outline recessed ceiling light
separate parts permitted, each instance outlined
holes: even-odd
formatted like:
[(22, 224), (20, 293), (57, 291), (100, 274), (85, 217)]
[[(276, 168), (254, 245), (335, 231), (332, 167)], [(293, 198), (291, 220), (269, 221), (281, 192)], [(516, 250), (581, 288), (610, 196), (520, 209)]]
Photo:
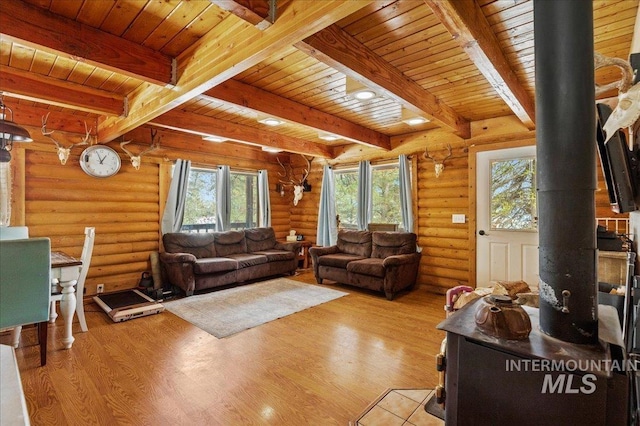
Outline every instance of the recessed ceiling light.
[(218, 143), (224, 142), (226, 139), (216, 136), (208, 135), (210, 136), (203, 136), (202, 139), (208, 141)]
[(402, 108), (401, 113), (401, 121), (409, 125), (413, 126), (430, 122), (430, 120), (415, 113), (405, 108)]
[(269, 147), (263, 146), (262, 149), (262, 151), (272, 153), (278, 153), (282, 152), (282, 149), (277, 148), (273, 147)]
[(370, 90), (363, 90), (356, 92), (353, 94), (354, 98), (355, 98), (359, 100), (370, 100), (376, 97), (376, 93)]
[(350, 97), (359, 101), (369, 101), (379, 96), (375, 91), (363, 84), (347, 76), (346, 81), (346, 94)]
[(413, 117), (406, 120), (403, 120), (405, 123), (412, 126), (422, 124), (430, 121), (425, 118), (421, 117)]
[(334, 134), (328, 133), (319, 133), (319, 138), (328, 141), (334, 141), (340, 139), (341, 139), (340, 136)]
[(280, 125), (284, 123), (283, 121), (273, 117), (267, 117), (257, 121), (261, 123), (270, 126), (276, 126)]

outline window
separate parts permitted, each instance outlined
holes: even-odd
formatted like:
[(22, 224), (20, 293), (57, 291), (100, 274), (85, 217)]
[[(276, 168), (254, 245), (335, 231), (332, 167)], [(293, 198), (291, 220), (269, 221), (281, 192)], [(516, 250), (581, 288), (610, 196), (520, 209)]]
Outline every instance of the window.
[(357, 200), (358, 178), (357, 170), (353, 169), (343, 170), (335, 171), (334, 177), (335, 185), (335, 191), (336, 213), (339, 217), (340, 222), (339, 224), (341, 228), (357, 229)]
[[(216, 191), (217, 169), (192, 168), (190, 173), (182, 231), (201, 232), (214, 232), (216, 227)], [(237, 172), (231, 172), (231, 229), (239, 229), (256, 227), (258, 222), (258, 178), (257, 173)]]
[(398, 165), (372, 166), (372, 205), (373, 209), (371, 219), (371, 223), (385, 223), (402, 224), (402, 219), (400, 205), (399, 172)]
[[(383, 223), (402, 224), (402, 219), (400, 208), (399, 169), (398, 164), (372, 166), (372, 206), (371, 223)], [(357, 203), (358, 173), (356, 169), (344, 169), (334, 171), (336, 206), (336, 212), (340, 220), (340, 227), (350, 229), (357, 229)]]
[(518, 159), (500, 160), (492, 161), (490, 170), (491, 176), (491, 198), (490, 205), (491, 229), (498, 230), (508, 230), (535, 231), (537, 228), (535, 172), (535, 158), (519, 158)]
[(232, 229), (239, 229), (256, 227), (258, 222), (258, 176), (254, 173), (249, 173), (231, 172), (231, 215), (230, 220)]
[(216, 170), (191, 168), (188, 186), (183, 223), (181, 230), (186, 231), (198, 232), (202, 231), (207, 232), (211, 232), (215, 230), (216, 218)]

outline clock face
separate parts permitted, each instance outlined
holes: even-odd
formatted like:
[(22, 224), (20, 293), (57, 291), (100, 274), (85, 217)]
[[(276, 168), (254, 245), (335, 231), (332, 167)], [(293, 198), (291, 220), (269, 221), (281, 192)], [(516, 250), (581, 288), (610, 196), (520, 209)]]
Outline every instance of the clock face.
[(119, 156), (116, 151), (109, 147), (104, 145), (94, 145), (85, 149), (81, 155), (80, 160), (81, 168), (90, 176), (103, 178), (115, 175), (119, 170), (121, 166), (121, 161)]

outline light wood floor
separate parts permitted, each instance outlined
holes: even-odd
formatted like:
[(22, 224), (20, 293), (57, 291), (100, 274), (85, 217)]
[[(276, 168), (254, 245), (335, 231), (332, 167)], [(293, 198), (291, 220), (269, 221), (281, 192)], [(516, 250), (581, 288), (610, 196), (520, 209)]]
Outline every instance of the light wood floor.
[[(48, 361), (46, 367), (39, 367), (39, 349), (35, 342), (35, 328), (26, 328), (16, 353), (32, 425), (327, 425), (347, 425), (387, 388), (433, 388), (438, 380), (433, 361), (445, 334), (434, 328), (444, 317), (444, 297), (419, 289), (399, 295), (391, 303), (383, 296), (340, 285), (328, 285), (351, 293), (346, 296), (220, 340), (168, 312), (115, 324), (93, 304), (86, 305), (89, 332), (81, 334), (78, 323), (74, 324), (75, 342), (71, 350), (62, 350), (63, 323), (61, 319), (49, 327)], [(313, 284), (312, 273), (307, 272), (292, 278)], [(0, 343), (9, 343), (9, 335), (0, 336)]]

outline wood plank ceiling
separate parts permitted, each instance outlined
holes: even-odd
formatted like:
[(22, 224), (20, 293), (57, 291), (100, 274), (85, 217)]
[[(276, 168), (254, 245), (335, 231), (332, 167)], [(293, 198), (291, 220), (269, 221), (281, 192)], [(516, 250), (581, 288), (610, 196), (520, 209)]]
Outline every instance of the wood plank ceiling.
[[(442, 129), (467, 139), (472, 121), (515, 115), (528, 129), (535, 129), (533, 3), (529, 0), (417, 0), (355, 1), (255, 0), (148, 0), (14, 0), (0, 2), (0, 87), (6, 104), (19, 111), (14, 120), (22, 124), (40, 126), (40, 116), (51, 112), (49, 127), (83, 133), (82, 121), (94, 121), (99, 142), (109, 142), (141, 126), (158, 126), (174, 131), (216, 136), (229, 141), (274, 148), (331, 159), (347, 144), (362, 144), (382, 150), (391, 149), (391, 138), (415, 132)], [(605, 55), (628, 59), (634, 31), (638, 32), (638, 0), (594, 1), (595, 50)], [(360, 102), (347, 92), (352, 86), (365, 86), (379, 94), (372, 101)], [(617, 69), (607, 68), (595, 74), (599, 85), (618, 79)], [(276, 117), (285, 122), (275, 128), (258, 122), (259, 117)], [(402, 120), (411, 116), (422, 116), (430, 121), (413, 127)], [(319, 138), (321, 134), (336, 135), (334, 142)]]

